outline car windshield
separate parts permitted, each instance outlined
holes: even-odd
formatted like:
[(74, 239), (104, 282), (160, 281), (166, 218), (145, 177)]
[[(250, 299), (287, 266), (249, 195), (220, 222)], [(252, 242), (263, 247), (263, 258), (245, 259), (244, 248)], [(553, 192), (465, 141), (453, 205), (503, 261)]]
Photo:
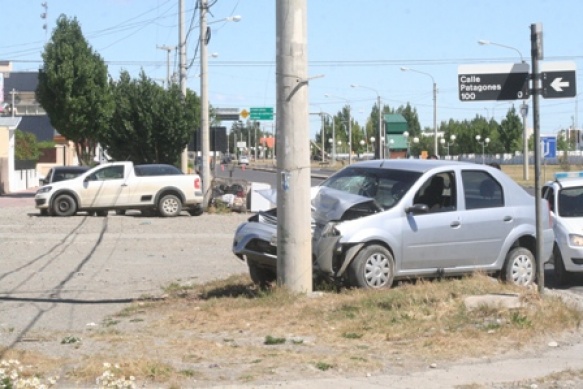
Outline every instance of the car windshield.
[(397, 204), (403, 196), (422, 174), (418, 172), (381, 168), (377, 168), (349, 167), (338, 172), (322, 183), (321, 185), (342, 191), (375, 199), (378, 204), (385, 210), (390, 208)]
[(558, 206), (559, 210), (559, 215), (562, 217), (583, 217), (583, 187), (571, 187), (569, 188), (563, 188), (559, 193)]

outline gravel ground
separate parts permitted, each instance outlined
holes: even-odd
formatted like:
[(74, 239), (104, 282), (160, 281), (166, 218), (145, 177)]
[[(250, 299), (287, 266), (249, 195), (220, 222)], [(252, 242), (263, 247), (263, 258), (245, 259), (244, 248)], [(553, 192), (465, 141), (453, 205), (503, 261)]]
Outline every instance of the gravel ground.
[[(232, 255), (230, 248), (235, 227), (249, 216), (244, 214), (189, 216), (185, 213), (177, 218), (148, 218), (137, 215), (117, 216), (111, 212), (107, 218), (80, 216), (68, 218), (40, 217), (33, 205), (32, 192), (0, 197), (0, 351), (0, 360), (7, 349), (33, 349), (50, 353), (42, 348), (52, 344), (43, 340), (43, 334), (55, 331), (61, 333), (81, 333), (94, 323), (100, 323), (106, 317), (120, 311), (134, 299), (146, 296), (162, 296), (162, 287), (172, 282), (199, 283), (247, 272), (247, 268)], [(227, 388), (334, 388), (387, 387), (412, 388), (525, 388), (540, 389), (563, 388), (583, 388), (583, 382), (578, 375), (549, 378), (552, 373), (570, 371), (583, 372), (583, 334), (577, 333), (555, 345), (535, 344), (530, 352), (512, 353), (504, 357), (465, 361), (452, 364), (405, 368), (402, 373), (356, 377), (329, 376), (324, 379), (307, 379), (299, 375), (293, 381), (216, 386)], [(196, 387), (212, 387), (212, 382), (200, 383)], [(54, 341), (55, 350), (64, 348)]]
[(6, 345), (26, 338), (29, 334), (40, 330), (79, 331), (89, 323), (98, 323), (106, 316), (118, 311), (133, 299), (146, 296), (161, 296), (163, 287), (174, 281), (201, 283), (248, 271), (246, 266), (235, 258), (230, 249), (234, 231), (237, 225), (250, 216), (237, 213), (218, 215), (205, 214), (199, 217), (192, 217), (185, 213), (176, 218), (147, 218), (136, 215), (118, 216), (111, 211), (107, 218), (82, 216), (66, 218), (42, 217), (34, 207), (32, 195), (28, 193), (20, 196), (0, 198), (0, 256), (2, 263), (0, 274), (0, 344)]

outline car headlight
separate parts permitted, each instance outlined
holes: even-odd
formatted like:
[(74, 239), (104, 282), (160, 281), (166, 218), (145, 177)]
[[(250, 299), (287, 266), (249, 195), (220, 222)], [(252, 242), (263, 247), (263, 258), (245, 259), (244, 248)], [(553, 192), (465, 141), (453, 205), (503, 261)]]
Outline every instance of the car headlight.
[(322, 231), (321, 236), (325, 238), (328, 237), (340, 236), (340, 232), (336, 227), (337, 223), (331, 222), (325, 225)]
[(570, 245), (582, 247), (583, 245), (583, 235), (571, 234), (569, 236)]
[(38, 189), (36, 193), (39, 194), (50, 192), (52, 190), (52, 186), (44, 186), (39, 189)]

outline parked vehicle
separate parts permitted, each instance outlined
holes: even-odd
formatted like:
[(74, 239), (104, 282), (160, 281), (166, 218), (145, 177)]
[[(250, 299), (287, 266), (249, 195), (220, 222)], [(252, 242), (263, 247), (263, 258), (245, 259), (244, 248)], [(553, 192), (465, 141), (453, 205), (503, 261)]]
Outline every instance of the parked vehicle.
[(545, 184), (542, 189), (542, 197), (548, 200), (551, 210), (552, 223), (555, 236), (553, 251), (554, 275), (559, 284), (566, 284), (574, 273), (583, 272), (583, 172), (566, 172), (564, 173), (556, 173), (555, 180)]
[(55, 166), (49, 170), (44, 178), (40, 180), (41, 185), (46, 185), (55, 182), (71, 179), (76, 177), (90, 169), (90, 166)]
[[(535, 261), (536, 237), (535, 199), (503, 172), (490, 166), (441, 160), (375, 160), (355, 163), (339, 171), (313, 190), (312, 210), (312, 238), (313, 274), (349, 286), (368, 288), (390, 287), (394, 280), (421, 277), (460, 275), (478, 271), (501, 275), (503, 279), (518, 285), (529, 285), (535, 281), (537, 267)], [(276, 279), (277, 247), (277, 213), (274, 209), (267, 212), (260, 212), (238, 227), (234, 235), (233, 251), (236, 256), (247, 262), (252, 280), (262, 286)], [(548, 202), (541, 200), (544, 204), (543, 252), (539, 256), (545, 263), (550, 259), (553, 243), (553, 231), (549, 223)]]
[(155, 214), (166, 217), (177, 216), (183, 209), (194, 215), (202, 215), (202, 205), (203, 199), (200, 176), (196, 175), (185, 175), (178, 169), (170, 165), (156, 164), (134, 166), (132, 162), (113, 162), (99, 165), (72, 179), (65, 181), (57, 182), (40, 187), (35, 196), (35, 203), (42, 215), (65, 216), (71, 216), (80, 211), (85, 211), (102, 216), (106, 216), (109, 210), (115, 210), (119, 213), (123, 213), (128, 210), (139, 210), (147, 214)]
[(240, 155), (242, 156), (239, 156), (238, 164), (241, 165), (249, 165), (250, 161), (249, 162), (249, 157), (245, 155)]

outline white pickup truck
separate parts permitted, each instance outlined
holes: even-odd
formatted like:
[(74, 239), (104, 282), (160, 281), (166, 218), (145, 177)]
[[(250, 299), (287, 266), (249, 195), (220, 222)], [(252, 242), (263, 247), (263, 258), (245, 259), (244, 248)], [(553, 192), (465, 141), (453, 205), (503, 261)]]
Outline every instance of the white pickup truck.
[(201, 178), (197, 174), (189, 175), (183, 174), (179, 169), (171, 165), (159, 164), (135, 165), (131, 162), (113, 162), (99, 165), (73, 179), (49, 184), (39, 188), (35, 196), (35, 205), (42, 215), (61, 216), (71, 216), (82, 210), (100, 216), (106, 216), (109, 210), (115, 210), (119, 215), (128, 210), (140, 210), (143, 214), (152, 215), (156, 214), (166, 217), (178, 216), (183, 209), (196, 216), (202, 214), (203, 195)]

